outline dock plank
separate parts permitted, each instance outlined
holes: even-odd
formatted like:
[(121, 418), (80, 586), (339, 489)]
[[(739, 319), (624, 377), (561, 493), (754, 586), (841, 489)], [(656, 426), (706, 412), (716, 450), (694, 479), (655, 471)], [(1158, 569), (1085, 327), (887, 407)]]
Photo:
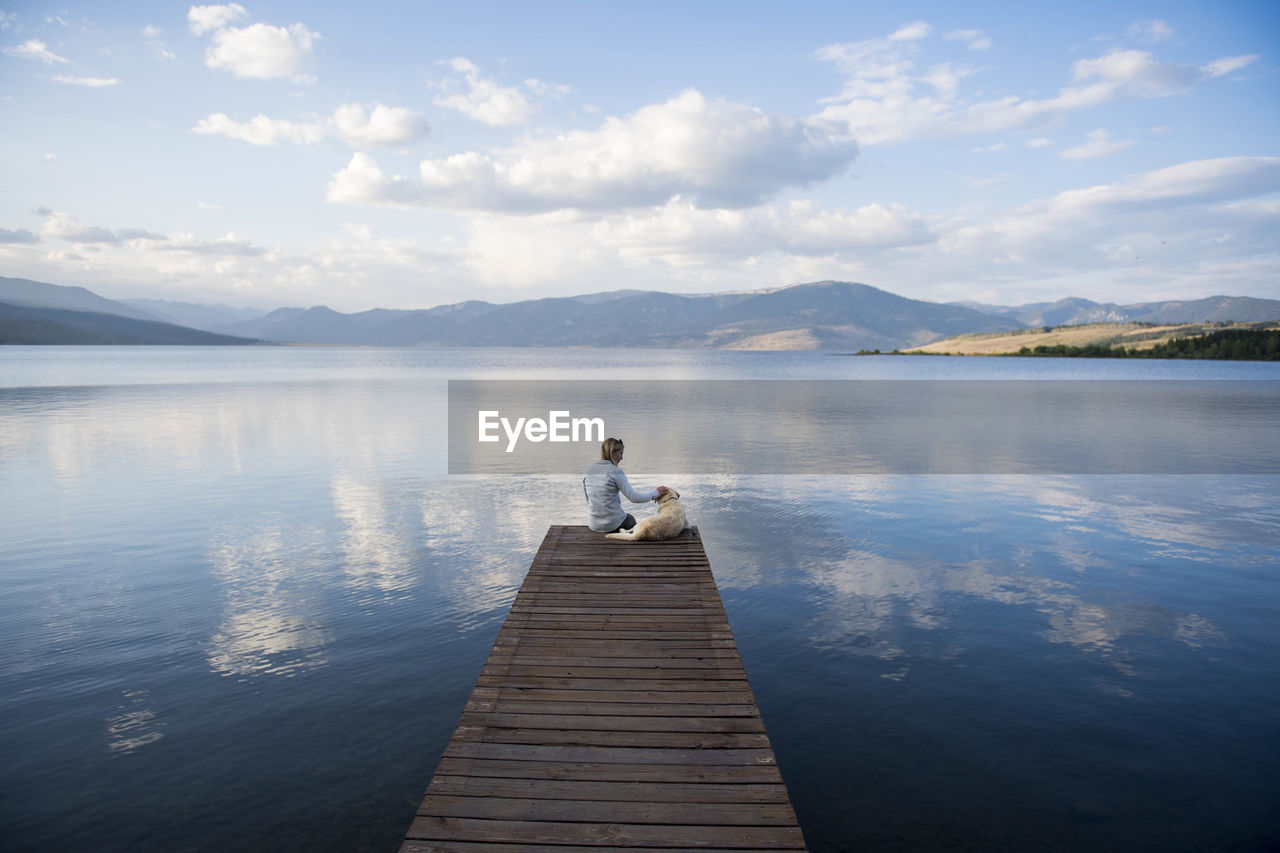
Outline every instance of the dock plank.
[(638, 853), (647, 850), (805, 850), (805, 846), (696, 528), (666, 542), (625, 543), (607, 540), (583, 527), (555, 526), (549, 528), (455, 728), (400, 852), (550, 850), (567, 853), (623, 848)]

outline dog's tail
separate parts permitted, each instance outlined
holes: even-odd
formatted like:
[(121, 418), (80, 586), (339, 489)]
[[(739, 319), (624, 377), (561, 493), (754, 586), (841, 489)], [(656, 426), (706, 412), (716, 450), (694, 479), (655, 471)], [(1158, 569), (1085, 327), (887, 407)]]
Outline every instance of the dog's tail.
[(624, 530), (607, 534), (606, 533), (606, 538), (626, 541), (630, 541), (634, 539), (634, 532), (635, 528), (628, 530)]

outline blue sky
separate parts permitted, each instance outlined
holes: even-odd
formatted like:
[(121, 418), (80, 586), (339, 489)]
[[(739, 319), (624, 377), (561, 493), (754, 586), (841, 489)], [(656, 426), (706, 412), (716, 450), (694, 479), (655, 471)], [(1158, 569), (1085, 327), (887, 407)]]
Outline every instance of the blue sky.
[(1280, 7), (1275, 2), (1014, 4), (986, 3), (479, 3), (7, 4), (0, 0), (0, 274), (87, 286), (103, 294), (271, 307), (326, 304), (339, 310), (427, 307), (472, 298), (503, 301), (632, 287), (684, 292), (754, 289), (822, 279), (860, 281), (914, 298), (1016, 304), (1075, 296), (1122, 303), (1226, 294), (1280, 298)]

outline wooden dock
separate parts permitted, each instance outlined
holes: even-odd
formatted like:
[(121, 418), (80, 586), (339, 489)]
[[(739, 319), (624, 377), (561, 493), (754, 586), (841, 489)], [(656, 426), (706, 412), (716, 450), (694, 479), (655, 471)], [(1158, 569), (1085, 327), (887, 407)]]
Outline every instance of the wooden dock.
[(563, 853), (625, 847), (633, 852), (665, 850), (805, 850), (804, 840), (768, 740), (696, 527), (669, 541), (632, 543), (609, 540), (583, 526), (551, 526), (535, 557), (400, 851), (553, 851)]

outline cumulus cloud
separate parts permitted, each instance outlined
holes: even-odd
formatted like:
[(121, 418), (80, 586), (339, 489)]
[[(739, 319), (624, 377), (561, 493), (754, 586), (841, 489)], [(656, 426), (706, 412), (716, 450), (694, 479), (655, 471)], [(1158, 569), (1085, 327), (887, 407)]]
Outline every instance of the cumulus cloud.
[(339, 106), (332, 116), (331, 125), (338, 136), (353, 147), (395, 146), (413, 142), (428, 134), (428, 125), (422, 116), (406, 108), (392, 108), (378, 103), (367, 113), (358, 102)]
[(354, 147), (398, 146), (420, 139), (429, 131), (425, 120), (418, 114), (404, 108), (394, 108), (376, 104), (369, 112), (359, 103), (340, 105), (329, 119), (303, 122), (275, 119), (260, 114), (240, 123), (223, 113), (212, 114), (203, 118), (192, 128), (192, 132), (209, 135), (220, 135), (257, 145), (274, 145), (282, 143), (305, 145), (316, 144), (333, 135)]
[(764, 280), (785, 280), (798, 270), (838, 266), (932, 243), (937, 236), (923, 218), (900, 205), (871, 204), (856, 208), (823, 209), (807, 201), (778, 202), (749, 209), (707, 209), (678, 198), (658, 207), (587, 217), (567, 211), (522, 216), (487, 212), (468, 215), (470, 233), (461, 262), (485, 283), (503, 287), (559, 284), (569, 280), (589, 284), (604, 274), (619, 282), (633, 275), (637, 287), (657, 276), (723, 285), (726, 274), (739, 283)]
[(27, 229), (21, 229), (11, 230), (0, 228), (0, 244), (34, 244), (40, 241), (39, 236)]
[[(504, 87), (491, 80), (481, 77), (479, 68), (467, 58), (458, 57), (448, 61), (449, 67), (463, 76), (466, 91), (453, 93), (447, 91), (434, 99), (435, 105), (459, 111), (476, 120), (492, 126), (508, 126), (524, 123), (537, 110), (519, 90), (513, 87)], [(441, 85), (447, 90), (452, 90), (457, 84), (451, 80)]]
[[(1253, 60), (1247, 57), (1226, 57), (1202, 67), (1159, 60), (1149, 52), (1138, 50), (1114, 50), (1102, 56), (1078, 60), (1071, 66), (1069, 81), (1055, 96), (1040, 99), (1011, 96), (975, 101), (963, 97), (960, 84), (977, 70), (944, 63), (918, 68), (922, 43), (929, 33), (925, 26), (912, 25), (891, 35), (858, 42), (828, 45), (815, 52), (816, 59), (833, 63), (847, 78), (840, 94), (824, 100), (818, 119), (843, 123), (859, 142), (866, 145), (1031, 127), (1068, 112), (1128, 99), (1162, 97), (1186, 92), (1200, 81), (1232, 71)], [(978, 31), (955, 31), (969, 36)]]
[(678, 195), (702, 207), (739, 207), (755, 205), (788, 187), (807, 185), (837, 175), (858, 153), (854, 141), (834, 135), (824, 123), (769, 115), (757, 109), (688, 90), (664, 103), (646, 106), (623, 118), (609, 117), (597, 131), (572, 131), (553, 138), (533, 138), (493, 154), (470, 152), (420, 162), (418, 179), (385, 176), (371, 158), (359, 154), (330, 182), (330, 202), (404, 204), (448, 208), (505, 210), (608, 209), (661, 205)]
[(679, 198), (655, 209), (608, 218), (593, 226), (592, 233), (601, 242), (632, 256), (644, 254), (667, 258), (724, 257), (739, 259), (770, 253), (805, 255), (826, 255), (865, 250), (894, 248), (928, 243), (937, 238), (922, 218), (901, 205), (870, 204), (854, 209), (822, 209), (807, 201), (768, 205), (747, 210), (702, 209)]
[(76, 85), (94, 88), (107, 87), (117, 85), (120, 81), (116, 78), (104, 78), (78, 77), (62, 75), (55, 75), (52, 79), (57, 82), (70, 85)]
[(242, 122), (237, 122), (224, 113), (215, 113), (200, 119), (192, 129), (194, 133), (209, 135), (220, 135), (257, 145), (274, 145), (283, 142), (305, 145), (318, 143), (326, 137), (328, 129), (321, 124), (272, 119), (260, 114)]
[(399, 206), (426, 206), (427, 198), (420, 183), (400, 175), (387, 176), (372, 157), (362, 152), (356, 152), (346, 167), (334, 174), (329, 184), (326, 197), (328, 202), (336, 203)]
[(48, 51), (46, 43), (36, 39), (29, 39), (21, 44), (4, 48), (3, 53), (17, 58), (37, 60), (46, 64), (67, 63), (71, 60)]
[(188, 21), (191, 33), (198, 36), (210, 31), (221, 29), (233, 21), (241, 19), (247, 16), (247, 10), (242, 6), (235, 3), (222, 5), (191, 6), (188, 11)]
[(319, 35), (306, 29), (300, 22), (287, 28), (256, 23), (244, 28), (224, 28), (214, 32), (212, 43), (206, 51), (205, 64), (210, 68), (227, 70), (238, 77), (264, 79), (285, 77), (302, 80), (299, 73), (302, 63), (312, 54), (312, 43)]
[(1060, 151), (1059, 156), (1065, 159), (1075, 160), (1096, 158), (1120, 151), (1130, 147), (1136, 143), (1132, 140), (1115, 139), (1104, 129), (1097, 129), (1088, 133), (1086, 143)]

